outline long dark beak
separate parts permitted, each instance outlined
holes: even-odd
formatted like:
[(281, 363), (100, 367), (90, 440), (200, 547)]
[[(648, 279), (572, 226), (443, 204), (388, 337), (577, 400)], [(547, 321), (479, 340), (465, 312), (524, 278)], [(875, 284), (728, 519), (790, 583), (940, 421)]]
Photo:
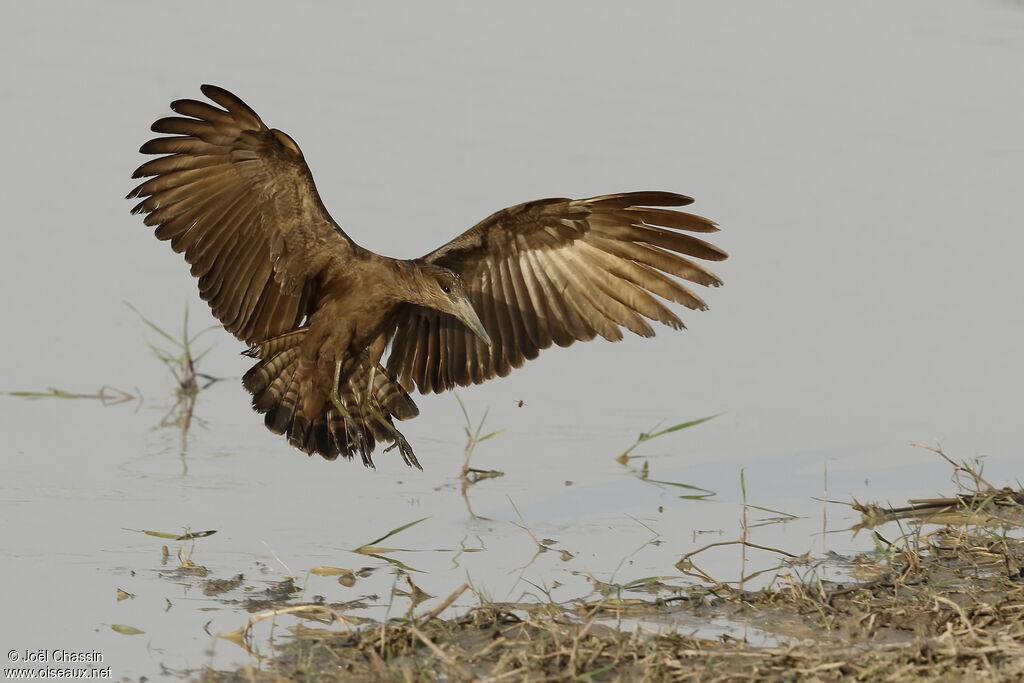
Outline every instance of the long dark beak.
[(468, 298), (462, 298), (456, 305), (454, 312), (457, 318), (464, 323), (467, 327), (484, 341), (489, 347), (492, 343), (489, 336)]

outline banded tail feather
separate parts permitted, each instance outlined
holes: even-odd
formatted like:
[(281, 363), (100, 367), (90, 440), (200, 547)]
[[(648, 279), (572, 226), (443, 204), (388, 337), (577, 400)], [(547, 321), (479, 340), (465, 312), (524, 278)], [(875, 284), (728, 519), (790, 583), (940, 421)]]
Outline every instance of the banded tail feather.
[[(349, 419), (344, 416), (327, 396), (309, 395), (322, 393), (302, 376), (301, 349), (307, 328), (302, 328), (250, 347), (245, 353), (260, 360), (243, 377), (243, 385), (253, 396), (253, 409), (265, 416), (265, 424), (273, 433), (286, 434), (290, 443), (308, 454), (318, 453), (327, 459), (334, 460), (340, 455), (351, 460), (357, 452), (365, 466), (374, 467), (371, 455), (378, 442), (395, 442), (394, 419), (405, 420), (416, 416), (419, 410), (406, 391), (381, 364), (371, 364), (364, 358), (346, 371), (340, 379), (337, 393)], [(401, 451), (408, 465), (421, 467), (413, 454)]]

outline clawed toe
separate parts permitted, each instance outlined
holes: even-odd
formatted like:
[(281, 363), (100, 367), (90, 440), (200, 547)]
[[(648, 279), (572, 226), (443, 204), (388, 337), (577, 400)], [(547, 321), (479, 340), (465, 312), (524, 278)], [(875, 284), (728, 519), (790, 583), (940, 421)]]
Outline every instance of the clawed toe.
[(397, 429), (392, 426), (394, 440), (383, 452), (387, 452), (398, 446), (402, 458), (406, 465), (415, 467), (421, 470), (423, 470), (417, 459), (409, 442)]

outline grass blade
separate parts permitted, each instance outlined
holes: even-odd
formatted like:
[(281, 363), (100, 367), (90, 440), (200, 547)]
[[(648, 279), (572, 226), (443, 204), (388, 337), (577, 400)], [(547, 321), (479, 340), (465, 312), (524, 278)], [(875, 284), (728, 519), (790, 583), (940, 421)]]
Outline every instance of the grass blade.
[(413, 521), (391, 530), (382, 536), (369, 542), (363, 544), (353, 552), (360, 552), (360, 549), (364, 549), (370, 547), (375, 546), (382, 541), (387, 539), (407, 529), (430, 518), (428, 516), (420, 519)]
[(708, 494), (715, 495), (716, 492), (697, 486), (678, 482), (674, 482), (645, 478), (642, 480), (657, 484), (682, 488), (690, 490), (699, 491)]
[(179, 348), (185, 348), (181, 341), (175, 338), (154, 323), (149, 320), (136, 308), (130, 303), (126, 301), (124, 304), (131, 310), (149, 327), (163, 337)]
[[(716, 414), (701, 418), (684, 422), (656, 431), (642, 433), (638, 436), (637, 440), (617, 457), (616, 461), (624, 465), (628, 462), (630, 453), (641, 444), (645, 442), (661, 436), (698, 425), (718, 417), (721, 414)], [(657, 429), (657, 424), (656, 426), (651, 429)]]

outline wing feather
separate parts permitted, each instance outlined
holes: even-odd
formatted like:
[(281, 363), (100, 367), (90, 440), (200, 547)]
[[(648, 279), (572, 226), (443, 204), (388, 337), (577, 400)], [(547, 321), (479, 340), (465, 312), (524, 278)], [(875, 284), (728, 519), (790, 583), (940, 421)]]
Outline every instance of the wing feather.
[[(158, 119), (150, 129), (163, 135), (142, 145), (142, 154), (166, 155), (142, 164), (132, 177), (144, 179), (128, 196), (139, 200), (132, 212), (147, 214), (143, 222), (156, 228), (155, 235), (184, 256), (215, 316), (237, 337), (251, 345), (290, 331), (310, 312), (317, 299), (314, 291), (327, 276), (344, 276), (345, 263), (360, 249), (344, 233), (323, 206), (300, 149), (288, 135), (267, 127), (251, 107), (226, 90), (205, 84), (201, 91), (213, 103), (178, 99), (170, 107), (179, 115)], [(327, 434), (316, 434), (321, 441)]]
[(468, 366), (472, 345), (467, 343), (473, 340), (460, 332), (462, 331), (456, 329), (450, 335), (451, 351), (449, 355), (448, 374), (446, 381), (446, 386), (451, 386), (460, 383), (467, 383)]
[[(455, 319), (429, 308), (407, 306), (399, 316), (388, 366), (405, 387), (417, 386), (421, 392), (436, 392), (505, 375), (553, 344), (563, 346), (601, 336), (612, 341), (621, 340), (624, 328), (643, 337), (655, 334), (648, 319), (679, 329), (684, 324), (661, 300), (671, 301), (693, 309), (706, 309), (705, 302), (679, 280), (705, 286), (720, 286), (720, 279), (697, 261), (718, 261), (727, 257), (723, 250), (691, 234), (717, 232), (716, 224), (700, 216), (668, 208), (689, 205), (693, 199), (674, 193), (650, 191), (607, 195), (582, 200), (546, 199), (519, 205), (497, 212), (447, 244), (422, 258), (427, 262), (452, 269), (464, 278), (471, 301), (492, 341), (490, 348)], [(195, 129), (194, 135), (210, 133)]]
[[(593, 337), (580, 336), (582, 333), (573, 329), (572, 324), (574, 319), (566, 308), (566, 302), (547, 275), (536, 252), (529, 250), (522, 251), (523, 261), (528, 265), (533, 281), (537, 283), (538, 296), (549, 313), (549, 328), (551, 340), (561, 347), (568, 346), (576, 340), (589, 340)], [(547, 348), (546, 344), (540, 348)]]
[[(445, 385), (448, 381), (449, 363), (450, 363), (449, 354), (443, 353), (439, 353), (434, 364), (436, 369), (434, 380), (434, 386)], [(441, 323), (438, 335), (438, 349), (446, 348), (450, 344), (448, 320), (442, 319), (438, 319)]]
[(416, 363), (415, 370), (416, 376), (421, 377), (424, 383), (428, 382), (428, 360), (430, 352), (429, 346), (433, 337), (430, 327), (436, 320), (431, 316), (425, 316), (420, 320), (419, 333), (416, 338), (414, 344), (416, 348)]
[(490, 293), (489, 302), (499, 333), (497, 339), (491, 350), (496, 354), (496, 368), (498, 376), (505, 376), (511, 371), (513, 363), (512, 356), (515, 350), (516, 341), (508, 313), (508, 302), (504, 291), (500, 267), (502, 261), (497, 261), (490, 272)]
[[(521, 255), (503, 261), (503, 271), (508, 281), (515, 300), (516, 317), (521, 323), (524, 335), (528, 343), (520, 346), (527, 358), (531, 358), (529, 349), (539, 349), (542, 343), (542, 336), (540, 330), (545, 314), (542, 303), (538, 308), (537, 302), (533, 301), (525, 281), (525, 275), (520, 261)], [(532, 311), (532, 315), (524, 315), (522, 311)]]
[(595, 270), (591, 274), (599, 289), (618, 304), (619, 313), (624, 315), (627, 322), (618, 321), (637, 335), (648, 337), (655, 335), (653, 330), (640, 316), (669, 324), (665, 317), (667, 310), (643, 289), (637, 286), (627, 265), (623, 264), (613, 257), (597, 249), (583, 241), (579, 246), (585, 258)]
[[(611, 300), (599, 290), (590, 288), (594, 278), (586, 278), (578, 270), (575, 263), (569, 263), (566, 254), (561, 250), (554, 250), (548, 254), (549, 262), (564, 276), (566, 287), (562, 295), (568, 297), (580, 318), (600, 335), (610, 341), (619, 341), (623, 337), (619, 325), (625, 322), (614, 318), (616, 313), (609, 304)], [(573, 261), (577, 255), (573, 254)]]
[[(479, 369), (485, 364), (481, 354), (485, 353), (484, 347), (477, 336), (462, 335), (466, 355), (464, 369), (456, 381), (464, 386), (474, 383), (474, 377), (479, 377), (483, 375)], [(471, 293), (471, 302), (478, 314), (482, 311), (482, 298), (479, 290)]]
[(220, 162), (216, 156), (197, 156), (174, 154), (169, 156), (161, 157), (142, 164), (133, 174), (132, 178), (138, 178), (159, 175), (187, 169), (196, 169), (211, 166), (217, 166)]

